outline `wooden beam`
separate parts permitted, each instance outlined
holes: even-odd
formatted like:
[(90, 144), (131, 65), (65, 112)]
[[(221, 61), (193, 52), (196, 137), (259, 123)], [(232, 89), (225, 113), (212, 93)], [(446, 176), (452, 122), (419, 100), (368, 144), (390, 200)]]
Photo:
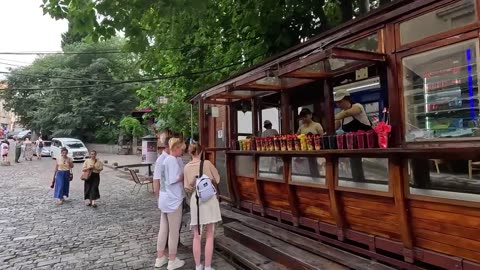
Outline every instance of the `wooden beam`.
[(334, 109), (333, 92), (333, 88), (331, 85), (331, 81), (327, 79), (326, 79), (324, 80), (323, 81), (323, 91), (324, 97), (326, 126), (324, 127), (326, 132), (329, 134), (334, 134), (335, 130), (335, 120)]
[(207, 99), (205, 101), (204, 99), (204, 104), (220, 105), (224, 105), (227, 106), (231, 103), (229, 102), (219, 101)]
[(280, 110), (281, 114), (281, 133), (284, 134), (288, 134), (291, 132), (290, 123), (290, 98), (289, 94), (285, 91), (281, 91), (281, 106)]
[(330, 207), (331, 213), (336, 223), (337, 229), (337, 236), (338, 240), (343, 241), (345, 238), (345, 229), (346, 225), (345, 218), (342, 206), (336, 190), (335, 189), (338, 178), (338, 168), (337, 166), (338, 162), (338, 158), (326, 158), (326, 183), (329, 191)]
[(254, 98), (252, 99), (251, 99), (252, 117), (252, 133), (255, 138), (258, 134), (258, 103), (256, 99)]
[(299, 223), (300, 214), (299, 205), (296, 193), (296, 186), (294, 185), (290, 185), (291, 179), (291, 158), (285, 156), (282, 160), (283, 160), (284, 166), (283, 165), (284, 171), (283, 170), (284, 176), (284, 182), (287, 183), (288, 199), (290, 208), (293, 218), (293, 225), (297, 227), (298, 227)]
[(386, 60), (386, 55), (378, 53), (368, 52), (345, 48), (336, 47), (331, 49), (328, 52), (328, 56), (332, 58), (338, 58), (348, 60), (368, 61), (373, 62), (385, 62)]
[(253, 83), (248, 84), (244, 85), (240, 88), (256, 89), (260, 90), (273, 91), (277, 91), (281, 90), (281, 86), (277, 85), (268, 85)]
[(391, 24), (386, 26), (385, 35), (385, 50), (387, 53), (386, 73), (383, 73), (381, 77), (381, 84), (386, 83), (387, 89), (389, 115), (392, 128), (391, 146), (400, 146), (402, 143), (402, 139), (404, 132), (404, 126), (405, 120), (403, 114), (403, 96), (399, 88), (398, 80), (401, 80), (401, 72), (398, 72), (396, 55), (391, 53), (395, 51), (395, 26)]
[(205, 133), (205, 116), (204, 105), (204, 101), (202, 98), (199, 102), (199, 137), (200, 143), (202, 146), (206, 146), (205, 141), (206, 143), (206, 141), (205, 137), (208, 136), (208, 133)]
[(259, 158), (258, 156), (254, 156), (254, 176), (255, 190), (257, 198), (257, 202), (258, 202), (261, 208), (261, 215), (264, 216), (265, 214), (265, 206), (263, 189), (262, 188), (261, 183), (262, 182), (257, 179), (258, 175), (259, 162)]
[(389, 179), (390, 187), (393, 191), (395, 205), (399, 219), (399, 228), (404, 248), (403, 254), (406, 262), (413, 263), (414, 261), (413, 240), (411, 222), (408, 213), (408, 208), (405, 196), (409, 184), (408, 171), (407, 173), (408, 168), (401, 158), (389, 158)]

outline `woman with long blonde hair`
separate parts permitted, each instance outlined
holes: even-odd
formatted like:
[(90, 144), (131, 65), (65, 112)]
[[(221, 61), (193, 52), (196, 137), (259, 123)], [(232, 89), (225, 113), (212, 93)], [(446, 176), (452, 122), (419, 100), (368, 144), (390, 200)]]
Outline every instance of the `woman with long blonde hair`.
[[(200, 168), (200, 164), (202, 164), (202, 156), (203, 150), (201, 145), (197, 143), (193, 143), (189, 147), (188, 151), (192, 158), (192, 161), (185, 166), (184, 173), (184, 181), (186, 192), (193, 192), (190, 199), (191, 219), (190, 225), (194, 232), (193, 249), (194, 258), (196, 265), (196, 270), (212, 270), (211, 266), (214, 247), (214, 236), (215, 224), (222, 221), (219, 203), (217, 196), (213, 196), (209, 200), (204, 202), (200, 201), (198, 206), (195, 194), (196, 179), (199, 177)], [(203, 174), (209, 177), (213, 183), (219, 184), (220, 178), (218, 171), (212, 163), (208, 160), (203, 160)], [(206, 229), (205, 258), (205, 269), (201, 264), (201, 228), (199, 232), (199, 226)], [(199, 217), (199, 221), (197, 215), (199, 209), (200, 210)]]
[[(158, 204), (161, 211), (160, 225), (159, 234), (157, 242), (157, 258), (155, 263), (155, 267), (161, 267), (168, 263), (167, 270), (174, 270), (182, 267), (186, 262), (176, 257), (179, 239), (179, 233), (182, 220), (182, 214), (184, 194), (183, 185), (183, 162), (180, 157), (182, 156), (185, 145), (179, 138), (172, 138), (169, 142), (170, 154), (165, 158), (161, 172), (159, 202)], [(168, 238), (169, 257), (165, 256), (165, 249)]]

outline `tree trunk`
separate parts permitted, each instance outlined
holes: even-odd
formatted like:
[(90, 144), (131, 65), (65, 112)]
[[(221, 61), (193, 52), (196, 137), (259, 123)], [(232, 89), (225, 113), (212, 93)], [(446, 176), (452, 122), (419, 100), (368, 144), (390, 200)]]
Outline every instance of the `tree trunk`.
[(362, 15), (368, 13), (370, 10), (370, 1), (368, 0), (358, 0), (359, 14), (360, 15)]
[(339, 3), (340, 3), (340, 7), (342, 14), (342, 22), (345, 22), (351, 20), (353, 17), (353, 1), (351, 0), (340, 0)]

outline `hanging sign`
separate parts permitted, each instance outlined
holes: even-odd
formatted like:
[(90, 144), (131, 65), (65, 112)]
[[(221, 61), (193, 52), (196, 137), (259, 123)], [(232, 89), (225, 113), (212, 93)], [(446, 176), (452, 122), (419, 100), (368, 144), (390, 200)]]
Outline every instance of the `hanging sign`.
[(366, 68), (359, 69), (355, 71), (356, 75), (356, 80), (358, 80), (367, 79), (368, 77), (368, 67), (364, 67)]

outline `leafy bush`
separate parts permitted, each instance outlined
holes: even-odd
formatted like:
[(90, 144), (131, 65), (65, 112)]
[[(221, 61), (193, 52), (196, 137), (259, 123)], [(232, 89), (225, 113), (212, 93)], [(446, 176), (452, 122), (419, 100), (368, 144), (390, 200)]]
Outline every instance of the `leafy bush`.
[(126, 134), (133, 137), (141, 137), (145, 135), (146, 133), (146, 128), (141, 124), (139, 120), (133, 117), (124, 117), (120, 122), (120, 127), (125, 133)]

